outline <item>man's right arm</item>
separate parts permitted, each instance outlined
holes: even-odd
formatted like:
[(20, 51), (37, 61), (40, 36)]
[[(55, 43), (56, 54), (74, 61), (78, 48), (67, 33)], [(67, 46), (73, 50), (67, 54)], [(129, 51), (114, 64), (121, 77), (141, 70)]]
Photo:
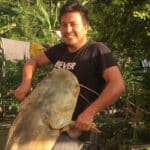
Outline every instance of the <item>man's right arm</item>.
[(36, 71), (36, 67), (37, 68), (44, 65), (51, 63), (50, 61), (44, 53), (42, 53), (33, 57), (25, 63), (24, 67), (23, 68), (23, 73), (22, 82), (20, 86), (15, 90), (15, 94), (16, 98), (20, 101), (24, 100), (24, 99), (29, 92), (30, 92), (31, 88), (31, 84), (34, 72)]

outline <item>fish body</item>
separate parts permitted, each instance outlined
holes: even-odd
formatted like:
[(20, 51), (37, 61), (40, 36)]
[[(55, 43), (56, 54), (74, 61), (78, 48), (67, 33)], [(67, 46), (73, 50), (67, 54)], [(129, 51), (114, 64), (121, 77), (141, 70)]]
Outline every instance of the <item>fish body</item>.
[(73, 73), (67, 70), (61, 69), (53, 69), (47, 76), (47, 77), (42, 80), (25, 100), (20, 104), (19, 108), (19, 112), (10, 129), (6, 145), (5, 150), (51, 150), (57, 139), (60, 134), (60, 130), (71, 122), (72, 117), (76, 104), (80, 89), (79, 83), (77, 79)]

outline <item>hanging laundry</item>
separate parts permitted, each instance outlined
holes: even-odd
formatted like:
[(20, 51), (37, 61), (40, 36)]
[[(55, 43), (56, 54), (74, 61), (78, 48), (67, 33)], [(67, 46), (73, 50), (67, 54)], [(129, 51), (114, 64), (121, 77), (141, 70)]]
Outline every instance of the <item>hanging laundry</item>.
[(26, 60), (30, 58), (30, 51), (29, 53), (30, 46), (30, 42), (21, 41), (4, 38), (1, 38), (2, 43), (2, 47), (4, 51), (3, 54), (4, 52), (4, 56), (5, 60), (9, 60), (13, 62), (16, 62), (20, 60)]

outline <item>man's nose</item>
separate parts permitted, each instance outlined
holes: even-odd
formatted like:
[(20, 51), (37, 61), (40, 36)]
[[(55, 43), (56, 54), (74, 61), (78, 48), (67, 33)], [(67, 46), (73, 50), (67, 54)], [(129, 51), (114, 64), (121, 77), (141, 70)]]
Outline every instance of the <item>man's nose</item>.
[(71, 24), (67, 24), (66, 29), (67, 32), (71, 32), (72, 31), (72, 27)]

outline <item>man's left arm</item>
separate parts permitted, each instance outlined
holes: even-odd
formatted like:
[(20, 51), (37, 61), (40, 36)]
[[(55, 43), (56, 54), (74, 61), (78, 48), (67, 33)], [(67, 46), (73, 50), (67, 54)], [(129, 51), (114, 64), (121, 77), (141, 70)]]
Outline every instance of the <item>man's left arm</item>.
[(120, 95), (124, 92), (125, 88), (124, 80), (123, 79), (120, 71), (118, 67), (117, 66), (113, 66), (104, 70), (103, 75), (104, 80), (106, 81), (106, 85), (103, 91), (96, 100), (81, 113), (78, 117), (76, 121), (76, 122), (75, 126), (80, 130), (89, 130), (93, 122), (94, 118), (94, 117), (96, 114), (96, 113), (100, 112), (104, 109), (113, 104), (119, 99)]

